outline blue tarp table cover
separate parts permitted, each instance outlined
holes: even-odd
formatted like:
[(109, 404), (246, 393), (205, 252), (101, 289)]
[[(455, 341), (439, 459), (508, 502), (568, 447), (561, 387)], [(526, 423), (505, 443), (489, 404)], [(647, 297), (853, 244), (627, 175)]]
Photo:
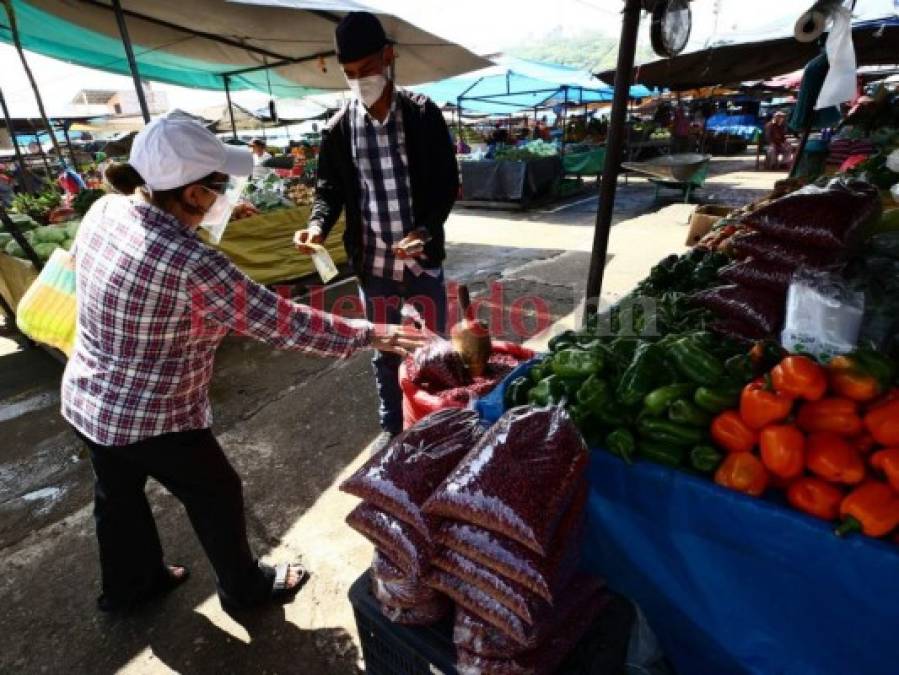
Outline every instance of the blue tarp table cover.
[[(833, 536), (830, 525), (766, 499), (756, 499), (724, 489), (706, 479), (643, 461), (629, 465), (601, 450), (593, 450), (589, 472), (590, 494), (584, 553), (585, 566), (606, 578), (611, 587), (638, 602), (679, 675), (781, 674), (822, 675), (896, 675), (899, 671), (899, 546), (859, 536), (842, 539)], [(480, 412), (488, 421), (501, 414), (503, 385), (477, 404)], [(522, 364), (506, 381), (527, 371), (531, 364)]]

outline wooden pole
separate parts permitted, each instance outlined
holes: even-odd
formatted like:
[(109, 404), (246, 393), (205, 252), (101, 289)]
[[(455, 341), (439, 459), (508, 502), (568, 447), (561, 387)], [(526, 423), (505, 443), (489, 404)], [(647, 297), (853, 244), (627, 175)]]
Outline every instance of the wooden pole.
[(140, 108), (144, 123), (149, 123), (151, 119), (149, 110), (142, 84), (137, 63), (134, 54), (121, 5), (119, 0), (112, 0), (112, 4), (132, 78), (133, 79)]
[(612, 105), (604, 166), (601, 182), (591, 259), (587, 285), (584, 319), (597, 312), (602, 290), (602, 283), (606, 261), (621, 155), (623, 148), (624, 134), (633, 66), (641, 12), (641, 0), (625, 0)]
[(38, 87), (25, 55), (22, 45), (13, 7), (10, 0), (2, 0), (9, 22), (10, 32), (15, 47), (34, 94), (41, 119), (49, 134), (51, 142), (59, 158), (62, 159), (62, 154), (53, 130), (49, 122)]

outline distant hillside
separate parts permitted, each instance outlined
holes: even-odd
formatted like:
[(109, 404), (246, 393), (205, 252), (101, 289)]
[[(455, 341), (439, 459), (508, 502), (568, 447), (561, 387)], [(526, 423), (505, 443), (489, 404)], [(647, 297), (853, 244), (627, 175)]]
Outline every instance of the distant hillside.
[[(565, 34), (561, 29), (557, 29), (544, 37), (506, 50), (514, 56), (522, 58), (577, 67), (596, 72), (612, 68), (616, 65), (618, 40), (598, 32), (586, 32), (573, 36)], [(649, 45), (637, 46), (636, 61), (638, 63), (655, 58)]]

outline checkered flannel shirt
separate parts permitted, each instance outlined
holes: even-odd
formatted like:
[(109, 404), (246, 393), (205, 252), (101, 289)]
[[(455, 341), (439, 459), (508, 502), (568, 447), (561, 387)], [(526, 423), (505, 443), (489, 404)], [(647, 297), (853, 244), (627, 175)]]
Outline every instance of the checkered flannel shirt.
[(371, 343), (371, 326), (367, 322), (347, 321), (292, 302), (251, 281), (221, 253), (210, 248), (172, 216), (144, 202), (123, 197), (108, 197), (96, 203), (85, 217), (75, 247), (78, 313), (76, 344), (62, 381), (62, 415), (78, 430), (99, 445), (121, 446), (166, 433), (208, 427), (213, 423), (208, 395), (215, 351), (229, 331), (252, 337), (278, 348), (305, 351), (325, 356), (344, 357)]
[(356, 166), (360, 186), (363, 227), (363, 273), (402, 282), (406, 267), (417, 276), (424, 270), (415, 259), (397, 259), (392, 248), (415, 229), (406, 143), (401, 110), (395, 93), (390, 110), (383, 124), (371, 117), (362, 103), (355, 99), (349, 105), (352, 155)]

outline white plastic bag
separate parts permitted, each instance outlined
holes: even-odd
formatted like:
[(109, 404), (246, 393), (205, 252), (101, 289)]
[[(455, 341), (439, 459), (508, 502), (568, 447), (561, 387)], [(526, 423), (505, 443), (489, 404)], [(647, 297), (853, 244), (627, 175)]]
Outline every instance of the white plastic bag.
[(788, 292), (785, 325), (781, 338), (782, 347), (792, 352), (804, 352), (825, 360), (835, 355), (850, 352), (857, 344), (865, 305), (864, 294), (850, 288), (838, 277), (827, 272), (800, 270), (794, 276)]
[(854, 46), (852, 40), (851, 11), (843, 6), (835, 8), (832, 17), (832, 26), (827, 38), (825, 49), (829, 65), (829, 69), (819, 94), (815, 108), (819, 110), (838, 105), (844, 102), (853, 100), (856, 95), (856, 77), (857, 67)]

